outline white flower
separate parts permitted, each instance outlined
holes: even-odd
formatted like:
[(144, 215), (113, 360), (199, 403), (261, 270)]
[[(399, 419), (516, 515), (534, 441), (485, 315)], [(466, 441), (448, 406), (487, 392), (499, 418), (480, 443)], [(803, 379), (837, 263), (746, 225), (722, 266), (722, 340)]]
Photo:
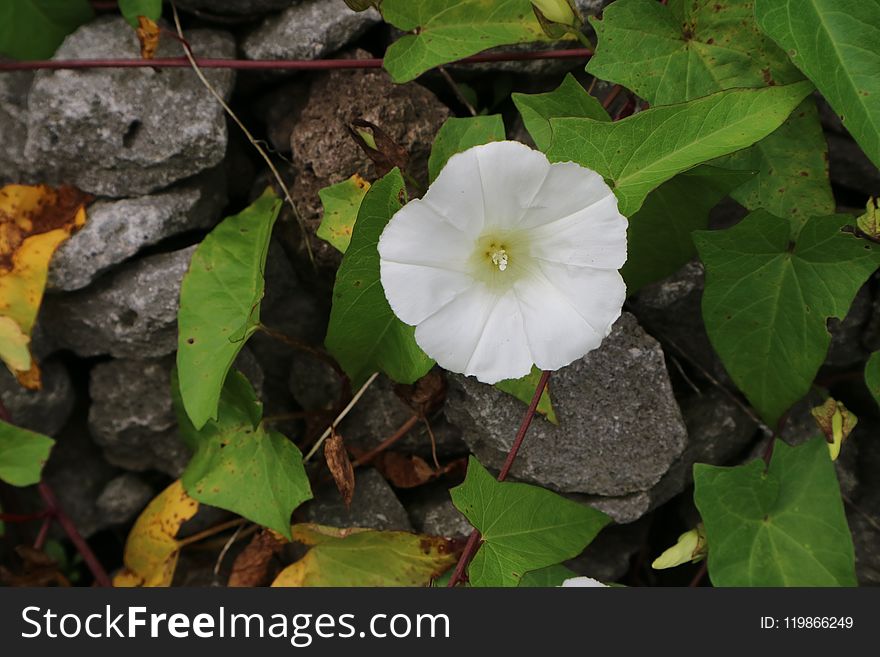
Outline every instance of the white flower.
[(606, 587), (608, 586), (595, 579), (584, 576), (580, 577), (570, 578), (563, 581), (560, 587)]
[(618, 270), (626, 260), (626, 219), (618, 212), (616, 198), (599, 174), (571, 162), (550, 164), (545, 155), (514, 141), (484, 144), (452, 156), (423, 198), (406, 204), (389, 222), (378, 241), (381, 281), (391, 308), (404, 323), (415, 326), (415, 342), (444, 369), (475, 376), (486, 384), (527, 375), (533, 363), (543, 370), (557, 370), (598, 347), (620, 314), (626, 289)]

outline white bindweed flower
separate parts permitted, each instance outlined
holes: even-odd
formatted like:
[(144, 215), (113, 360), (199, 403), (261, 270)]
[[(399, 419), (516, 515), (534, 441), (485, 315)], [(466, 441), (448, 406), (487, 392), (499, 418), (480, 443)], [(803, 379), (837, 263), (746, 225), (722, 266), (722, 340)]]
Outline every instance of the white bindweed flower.
[(563, 581), (560, 587), (606, 587), (608, 586), (595, 579), (584, 576), (580, 577), (570, 578)]
[(598, 347), (620, 315), (626, 287), (618, 271), (626, 259), (626, 219), (619, 213), (615, 196), (599, 174), (571, 162), (551, 164), (544, 154), (517, 142), (503, 141), (477, 146), (451, 157), (423, 198), (408, 203), (392, 217), (378, 241), (381, 281), (391, 308), (404, 323), (416, 326), (415, 339), (421, 348), (447, 370), (471, 375), (488, 384), (529, 374), (533, 363), (543, 370), (557, 370)]

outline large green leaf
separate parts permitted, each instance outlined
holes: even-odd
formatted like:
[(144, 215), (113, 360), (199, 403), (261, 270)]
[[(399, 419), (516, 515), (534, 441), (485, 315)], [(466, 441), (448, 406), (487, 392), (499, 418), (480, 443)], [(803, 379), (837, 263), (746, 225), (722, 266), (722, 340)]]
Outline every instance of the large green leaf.
[(755, 0), (755, 14), (760, 27), (787, 52), (793, 61), (812, 81), (842, 119), (844, 124), (871, 160), (880, 167), (880, 56), (880, 2), (876, 0)]
[(621, 271), (627, 286), (627, 294), (634, 294), (643, 286), (672, 274), (697, 255), (691, 232), (708, 228), (709, 211), (723, 198), (750, 178), (752, 174), (703, 165), (678, 175), (650, 193), (641, 209), (632, 216), (628, 226), (627, 261)]
[(317, 236), (326, 241), (344, 254), (347, 250), (362, 201), (370, 187), (370, 183), (356, 173), (349, 178), (339, 183), (322, 188), (318, 193), (323, 207), (323, 218), (316, 232)]
[(578, 574), (561, 564), (551, 566), (533, 571), (527, 572), (520, 580), (518, 586), (521, 588), (537, 588), (560, 587), (565, 580), (578, 577)]
[(775, 217), (764, 211), (756, 211), (728, 230), (696, 232), (694, 239), (707, 271), (706, 286), (702, 302), (704, 319), (710, 339), (730, 375), (768, 424), (773, 426), (781, 415), (807, 392), (826, 354), (831, 339), (825, 324), (829, 317), (844, 318), (857, 291), (880, 263), (880, 248), (840, 230), (853, 219), (842, 215), (809, 219), (805, 224)]
[(482, 543), (469, 568), (469, 580), (472, 586), (517, 586), (525, 573), (554, 565), (578, 555), (610, 520), (604, 513), (564, 498), (550, 491), (526, 484), (498, 482), (475, 458), (470, 457), (465, 482), (450, 491), (453, 503), (481, 533)]
[(540, 150), (546, 150), (550, 146), (552, 134), (550, 119), (563, 117), (588, 118), (600, 121), (611, 121), (610, 117), (597, 99), (590, 95), (571, 74), (567, 74), (558, 88), (550, 92), (535, 94), (514, 93), (511, 97), (521, 115), (526, 128)]
[(144, 16), (154, 21), (158, 21), (162, 13), (162, 0), (118, 0), (119, 9), (122, 14), (130, 25), (137, 28), (139, 26), (138, 19), (139, 16)]
[(405, 0), (383, 0), (380, 7), (385, 20), (401, 30), (416, 32), (401, 37), (387, 49), (383, 65), (397, 83), (407, 82), (433, 67), (464, 58), (490, 48), (503, 45), (548, 40), (532, 11), (530, 0)]
[(880, 352), (874, 352), (869, 359), (866, 365), (865, 372), (865, 380), (868, 388), (878, 405), (880, 405)]
[(312, 546), (303, 558), (284, 569), (273, 582), (272, 587), (361, 587), (424, 586), (441, 575), (455, 563), (456, 557), (452, 544), (448, 539), (405, 532), (356, 529), (340, 529), (309, 524), (298, 524), (293, 527), (293, 540)]
[(0, 420), (0, 480), (15, 486), (27, 486), (40, 482), (42, 469), (48, 458), (55, 441), (48, 437), (13, 425)]
[(629, 218), (638, 210), (649, 192), (675, 175), (696, 165), (752, 145), (778, 128), (810, 91), (811, 85), (807, 81), (784, 86), (726, 91), (681, 104), (656, 107), (612, 123), (585, 118), (554, 118), (550, 120), (554, 138), (548, 153), (551, 160), (560, 161), (571, 160), (597, 171), (610, 181), (619, 200), (621, 213)]
[(752, 0), (670, 0), (666, 7), (655, 0), (618, 0), (604, 9), (602, 20), (590, 19), (599, 37), (596, 50), (586, 69), (598, 77), (627, 87), (654, 105), (672, 104), (706, 96), (724, 89), (785, 85), (801, 80), (802, 76), (778, 47), (761, 32), (754, 20)]
[(208, 420), (217, 418), (219, 396), (231, 365), (248, 339), (259, 327), (261, 301), (264, 294), (264, 270), (272, 229), (281, 207), (281, 201), (268, 188), (263, 195), (239, 214), (226, 218), (202, 242), (193, 255), (189, 270), (182, 281), (178, 322), (178, 363), (181, 396), (188, 416), (197, 428), (201, 428)]
[[(762, 33), (754, 19), (752, 0), (671, 0), (666, 7), (653, 0), (620, 0), (607, 7), (602, 20), (594, 22), (599, 38), (596, 55), (589, 63), (588, 70), (599, 77), (613, 81), (632, 89), (655, 106), (683, 102), (721, 91), (736, 88), (756, 88), (795, 82), (803, 77), (780, 48)], [(831, 214), (836, 210), (828, 178), (827, 149), (814, 102), (808, 98), (781, 127), (753, 146), (716, 164), (730, 168), (756, 171), (758, 175), (732, 196), (750, 209), (762, 208), (780, 216), (795, 214), (806, 216)]]
[(471, 147), (491, 142), (504, 140), (506, 136), (504, 124), (501, 115), (490, 115), (461, 118), (452, 117), (446, 120), (435, 137), (428, 163), (429, 181), (433, 182), (450, 157)]
[(709, 545), (708, 570), (714, 586), (856, 586), (852, 537), (848, 529), (838, 483), (825, 439), (817, 438), (797, 447), (791, 447), (777, 440), (769, 468), (759, 459), (744, 465), (730, 468), (699, 464), (694, 465), (695, 501), (703, 520)]
[(246, 377), (237, 371), (231, 371), (220, 395), (218, 419), (209, 421), (200, 431), (194, 427), (183, 408), (175, 375), (172, 387), (181, 438), (194, 453), (181, 479), (188, 494), (200, 502), (232, 511), (290, 538), (290, 518), (293, 510), (312, 496), (299, 449), (286, 437), (277, 432), (268, 430), (261, 424), (262, 407)]
[(0, 55), (4, 55), (17, 59), (45, 59), (51, 57), (64, 38), (78, 27), (91, 19), (94, 14), (89, 0), (6, 0), (0, 3)]
[(401, 200), (405, 194), (404, 182), (399, 170), (395, 168), (372, 186), (362, 202), (349, 247), (338, 270), (333, 293), (333, 301), (325, 344), (346, 372), (355, 387), (360, 386), (374, 371), (381, 370), (397, 382), (412, 383), (429, 371), (434, 362), (416, 345), (413, 328), (403, 323), (395, 316), (388, 303), (381, 285), (379, 270), (378, 240), (386, 224), (402, 205)]

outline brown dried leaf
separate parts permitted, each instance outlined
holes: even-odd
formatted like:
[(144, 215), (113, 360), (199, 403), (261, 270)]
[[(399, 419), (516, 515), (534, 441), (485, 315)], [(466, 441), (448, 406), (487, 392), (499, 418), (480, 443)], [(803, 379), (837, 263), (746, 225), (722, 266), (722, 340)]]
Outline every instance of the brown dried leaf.
[(52, 586), (69, 587), (70, 583), (66, 576), (59, 570), (59, 563), (43, 552), (27, 545), (19, 545), (14, 549), (21, 561), (21, 572), (14, 572), (0, 565), (0, 585), (14, 587), (41, 587)]
[(354, 471), (342, 438), (335, 430), (330, 437), (325, 441), (324, 452), (326, 462), (346, 506), (350, 506), (354, 494), (355, 482)]
[(268, 529), (264, 529), (253, 537), (251, 541), (235, 560), (227, 584), (229, 588), (244, 587), (258, 587), (267, 585), (270, 579), (272, 562), (273, 558), (287, 542), (282, 536)]
[(432, 370), (413, 384), (397, 384), (394, 389), (399, 398), (416, 412), (423, 417), (428, 417), (439, 409), (445, 401), (447, 389), (446, 379), (442, 373), (436, 370)]
[(357, 144), (374, 163), (379, 177), (383, 176), (396, 167), (404, 171), (409, 159), (409, 155), (406, 149), (396, 143), (389, 134), (371, 122), (361, 119), (355, 119), (349, 124), (348, 129), (352, 137)]
[(141, 48), (141, 55), (143, 59), (153, 59), (159, 44), (160, 29), (156, 22), (145, 16), (138, 16), (137, 19), (139, 25), (136, 32)]

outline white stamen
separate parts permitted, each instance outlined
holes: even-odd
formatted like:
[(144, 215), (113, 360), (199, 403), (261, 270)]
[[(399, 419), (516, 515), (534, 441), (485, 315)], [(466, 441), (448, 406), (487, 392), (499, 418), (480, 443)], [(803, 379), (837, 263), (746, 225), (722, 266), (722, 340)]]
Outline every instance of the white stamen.
[(502, 248), (495, 251), (491, 254), (491, 259), (494, 265), (501, 271), (505, 271), (508, 265), (509, 258), (507, 253), (505, 249)]

